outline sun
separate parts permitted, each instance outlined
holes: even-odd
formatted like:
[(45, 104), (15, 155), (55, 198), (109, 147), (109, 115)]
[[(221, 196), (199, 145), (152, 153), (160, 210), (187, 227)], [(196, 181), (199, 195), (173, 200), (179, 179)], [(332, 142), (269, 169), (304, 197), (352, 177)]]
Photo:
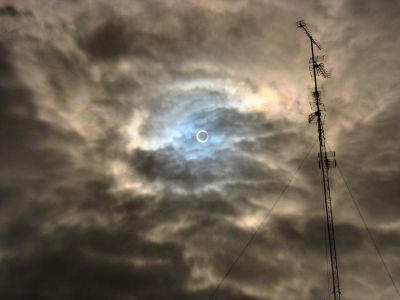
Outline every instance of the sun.
[(196, 138), (199, 143), (206, 143), (208, 141), (209, 137), (208, 132), (205, 130), (199, 130), (196, 135)]

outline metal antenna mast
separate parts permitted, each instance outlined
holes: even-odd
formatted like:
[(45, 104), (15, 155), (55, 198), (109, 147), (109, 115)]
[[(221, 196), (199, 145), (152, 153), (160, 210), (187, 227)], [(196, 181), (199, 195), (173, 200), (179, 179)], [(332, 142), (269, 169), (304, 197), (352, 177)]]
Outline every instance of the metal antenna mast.
[(326, 215), (327, 229), (329, 241), (330, 256), (333, 290), (334, 300), (341, 300), (341, 294), (339, 280), (339, 274), (336, 247), (333, 216), (330, 190), (329, 169), (336, 167), (335, 152), (327, 152), (325, 144), (324, 123), (324, 113), (325, 109), (323, 104), (321, 101), (321, 95), (318, 89), (317, 82), (317, 74), (325, 78), (329, 76), (324, 67), (324, 63), (321, 63), (323, 57), (314, 56), (314, 44), (320, 51), (322, 48), (314, 39), (308, 30), (304, 21), (297, 21), (297, 26), (302, 29), (310, 40), (311, 50), (310, 68), (314, 81), (313, 99), (311, 103), (311, 107), (313, 111), (308, 118), (309, 123), (316, 123), (317, 125), (319, 141), (319, 150), (318, 159), (322, 177), (324, 193), (324, 199)]

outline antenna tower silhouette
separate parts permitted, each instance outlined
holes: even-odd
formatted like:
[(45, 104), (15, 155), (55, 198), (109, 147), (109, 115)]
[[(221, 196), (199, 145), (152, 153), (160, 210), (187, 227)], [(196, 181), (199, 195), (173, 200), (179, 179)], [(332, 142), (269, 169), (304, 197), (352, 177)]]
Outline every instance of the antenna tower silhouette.
[(333, 291), (334, 300), (340, 300), (341, 296), (336, 246), (335, 238), (333, 214), (332, 209), (332, 204), (330, 190), (329, 169), (336, 167), (335, 151), (326, 151), (324, 127), (325, 108), (321, 100), (321, 94), (318, 89), (317, 80), (317, 75), (327, 78), (330, 75), (326, 71), (322, 62), (324, 56), (315, 56), (314, 51), (314, 45), (320, 50), (322, 50), (322, 48), (315, 40), (310, 33), (304, 21), (302, 20), (297, 22), (297, 26), (304, 31), (310, 41), (311, 50), (310, 69), (314, 82), (314, 89), (312, 93), (313, 98), (311, 102), (311, 107), (313, 111), (308, 118), (309, 123), (316, 123), (318, 132), (319, 144), (319, 151), (318, 155), (319, 167), (321, 171), (324, 193), (324, 198), (329, 245)]

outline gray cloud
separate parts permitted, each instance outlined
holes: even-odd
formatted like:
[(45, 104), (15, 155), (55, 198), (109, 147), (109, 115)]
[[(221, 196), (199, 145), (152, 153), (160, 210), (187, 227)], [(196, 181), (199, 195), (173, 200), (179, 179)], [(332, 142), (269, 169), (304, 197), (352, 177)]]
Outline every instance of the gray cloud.
[(22, 13), (12, 5), (3, 5), (5, 6), (0, 7), (0, 16), (8, 16), (15, 17), (20, 15)]
[[(19, 3), (14, 7), (1, 0), (0, 18), (3, 25), (0, 47), (0, 129), (2, 139), (0, 181), (0, 299), (207, 299), (287, 183), (315, 140), (316, 128), (305, 125), (308, 110), (307, 82), (308, 43), (294, 25), (300, 17), (307, 20), (328, 54), (326, 63), (333, 72), (333, 78), (323, 83), (327, 111), (326, 128), (330, 147), (336, 150), (339, 165), (349, 182), (396, 283), (400, 279), (398, 220), (398, 99), (397, 17), (399, 10), (397, 2), (304, 1), (301, 6), (288, 1), (118, 1), (114, 3), (85, 1), (78, 5), (76, 1)], [(328, 296), (325, 225), (315, 145), (291, 186), (216, 294), (216, 299), (322, 299)], [(332, 173), (334, 210), (343, 294), (346, 299), (393, 299), (395, 292), (365, 231), (338, 172)], [(201, 129), (209, 132), (209, 141), (203, 144), (196, 142), (195, 133)]]

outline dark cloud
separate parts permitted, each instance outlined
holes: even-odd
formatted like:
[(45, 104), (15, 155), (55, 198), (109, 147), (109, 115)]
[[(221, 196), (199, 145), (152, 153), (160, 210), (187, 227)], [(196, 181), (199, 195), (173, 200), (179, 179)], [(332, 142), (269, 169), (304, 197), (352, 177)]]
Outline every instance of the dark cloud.
[[(290, 1), (220, 1), (118, 1), (114, 3), (85, 1), (78, 5), (73, 1), (47, 3), (40, 1), (12, 6), (4, 2), (0, 8), (5, 30), (15, 29), (0, 42), (0, 131), (2, 139), (0, 181), (0, 299), (207, 299), (216, 287), (291, 178), (296, 176), (253, 241), (216, 293), (215, 299), (321, 299), (329, 296), (329, 262), (327, 255), (324, 211), (315, 142), (316, 128), (305, 123), (308, 110), (307, 83), (307, 56), (309, 44), (293, 24), (300, 18), (312, 21), (311, 28), (328, 53), (326, 64), (333, 70), (333, 78), (323, 84), (327, 115), (325, 124), (330, 148), (337, 151), (338, 164), (348, 180), (383, 257), (396, 282), (400, 276), (397, 254), (399, 249), (398, 220), (398, 95), (397, 20), (399, 8), (396, 2), (346, 2), (307, 1), (295, 7)], [(342, 291), (345, 299), (392, 299), (395, 293), (338, 172), (332, 170), (334, 213)], [(208, 143), (198, 143), (195, 133), (207, 129), (209, 137)], [(30, 11), (32, 18), (16, 18)]]
[[(33, 255), (23, 258), (10, 257), (2, 263), (3, 287), (2, 295), (7, 298), (20, 299), (33, 296), (39, 299), (67, 299), (74, 298), (81, 299), (94, 298), (107, 299), (112, 295), (126, 297), (134, 295), (143, 299), (153, 299), (161, 290), (165, 296), (160, 297), (167, 299), (172, 295), (179, 298), (183, 294), (173, 285), (181, 286), (188, 274), (188, 268), (182, 260), (180, 252), (174, 245), (164, 245), (150, 244), (145, 247), (142, 241), (139, 250), (135, 243), (132, 235), (117, 241), (122, 247), (121, 242), (130, 241), (135, 251), (142, 251), (148, 256), (153, 252), (159, 262), (154, 262), (151, 269), (145, 267), (135, 266), (134, 262), (130, 262), (119, 255), (110, 255), (107, 250), (116, 251), (108, 246), (110, 242), (115, 242), (115, 234), (111, 239), (98, 232), (90, 232), (79, 234), (74, 233), (68, 234), (56, 234), (60, 238), (61, 243), (56, 240), (48, 240), (52, 245), (46, 244), (36, 249)], [(83, 245), (85, 239), (91, 240), (88, 246)], [(159, 256), (160, 251), (165, 254), (164, 258)], [(99, 249), (107, 253), (98, 253)], [(8, 293), (14, 290), (20, 290), (16, 292)], [(79, 232), (79, 227), (74, 230)]]
[(129, 53), (130, 47), (130, 38), (127, 32), (127, 26), (121, 22), (118, 22), (118, 20), (111, 20), (103, 24), (102, 24), (87, 36), (82, 38), (82, 44), (87, 50), (89, 54), (96, 58), (105, 60), (114, 59)]
[(0, 7), (0, 16), (8, 16), (15, 17), (19, 15), (20, 15), (20, 13), (14, 6), (10, 5), (7, 5)]

